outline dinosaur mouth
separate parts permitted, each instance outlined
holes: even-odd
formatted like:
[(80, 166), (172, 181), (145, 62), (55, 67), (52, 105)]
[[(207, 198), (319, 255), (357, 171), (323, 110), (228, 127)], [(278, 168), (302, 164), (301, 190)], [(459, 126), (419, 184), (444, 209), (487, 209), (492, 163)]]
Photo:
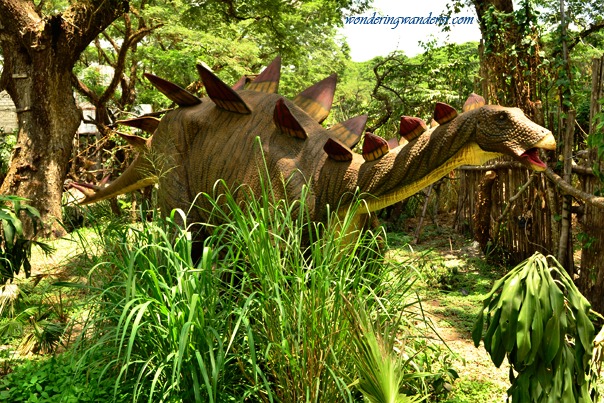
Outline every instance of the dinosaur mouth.
[(547, 166), (539, 157), (539, 148), (531, 148), (522, 154), (520, 156), (521, 161), (530, 168), (537, 171), (542, 171), (546, 170)]

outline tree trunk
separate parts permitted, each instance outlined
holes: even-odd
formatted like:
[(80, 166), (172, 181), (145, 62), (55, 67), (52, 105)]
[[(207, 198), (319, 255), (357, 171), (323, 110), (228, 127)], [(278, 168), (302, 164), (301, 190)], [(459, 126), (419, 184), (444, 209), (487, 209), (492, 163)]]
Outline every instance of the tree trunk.
[[(582, 231), (584, 236), (583, 248), (581, 258), (581, 267), (580, 274), (576, 282), (579, 289), (590, 302), (594, 310), (600, 313), (604, 313), (604, 299), (602, 296), (604, 292), (604, 209), (593, 206), (586, 203), (583, 219)], [(585, 179), (584, 191), (592, 193), (603, 186), (596, 177), (589, 177)], [(601, 168), (604, 169), (604, 164), (601, 164)]]
[[(539, 54), (539, 36), (535, 27), (536, 23), (535, 12), (530, 4), (521, 4), (519, 10), (514, 12), (514, 5), (512, 0), (472, 0), (476, 10), (482, 35), (479, 49), (481, 61), (480, 73), (482, 94), (488, 103), (509, 106), (515, 106), (521, 108), (529, 118), (534, 120), (540, 107), (533, 102), (540, 96), (537, 92), (541, 61)], [(513, 47), (516, 51), (510, 52)]]
[[(577, 285), (579, 289), (592, 304), (592, 309), (604, 314), (604, 300), (602, 296), (604, 292), (604, 208), (599, 208), (585, 203), (585, 211), (582, 222), (582, 230), (584, 234), (584, 239), (582, 252), (580, 276), (577, 280)], [(592, 77), (592, 93), (590, 117), (590, 134), (595, 133), (597, 123), (596, 114), (600, 112), (601, 107), (598, 101), (604, 97), (604, 57), (593, 60)], [(598, 189), (604, 187), (597, 177), (585, 175), (583, 190), (592, 194)], [(596, 150), (591, 150), (588, 161), (591, 166), (598, 161)], [(600, 171), (604, 170), (604, 163), (599, 162)]]
[[(128, 9), (128, 1), (109, 0), (101, 2), (85, 1), (74, 2), (64, 13), (43, 17), (32, 1), (18, 0), (0, 0), (0, 44), (4, 61), (0, 85), (0, 89), (6, 89), (16, 106), (19, 123), (17, 143), (8, 173), (0, 188), (0, 192), (14, 194), (31, 199), (30, 203), (40, 211), (45, 226), (42, 236), (59, 236), (64, 232), (60, 224), (63, 183), (72, 149), (72, 142), (80, 121), (81, 113), (76, 105), (71, 84), (71, 72), (81, 53), (92, 40), (120, 15)], [(28, 231), (28, 235), (32, 235), (30, 226)]]
[(7, 175), (0, 189), (1, 194), (15, 194), (29, 198), (32, 205), (38, 209), (45, 222), (44, 236), (59, 236), (64, 233), (58, 221), (62, 219), (61, 202), (65, 172), (72, 150), (73, 136), (79, 125), (81, 113), (76, 105), (71, 87), (71, 68), (50, 55), (51, 50), (30, 52), (22, 48), (14, 50), (7, 66), (6, 62), (4, 67), (14, 79), (8, 81), (7, 90), (16, 105), (19, 121), (19, 129), (16, 146)]
[(492, 191), (497, 175), (495, 171), (487, 171), (480, 182), (476, 196), (477, 197), (476, 206), (476, 211), (473, 217), (474, 233), (474, 239), (479, 242), (482, 251), (486, 253), (488, 244), (492, 240), (490, 231), (491, 225), (492, 197)]

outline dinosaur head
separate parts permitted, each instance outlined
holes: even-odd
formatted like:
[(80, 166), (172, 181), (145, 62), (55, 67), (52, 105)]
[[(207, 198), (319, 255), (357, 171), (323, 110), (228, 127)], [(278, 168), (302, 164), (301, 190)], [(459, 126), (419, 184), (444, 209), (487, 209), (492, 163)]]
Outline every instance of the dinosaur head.
[(476, 125), (476, 134), (475, 140), (482, 150), (495, 152), (511, 156), (530, 169), (543, 172), (546, 168), (545, 164), (539, 157), (539, 149), (552, 150), (556, 149), (556, 142), (551, 132), (545, 128), (529, 120), (519, 108), (510, 108), (493, 105), (486, 105), (471, 111), (466, 114), (472, 114)]

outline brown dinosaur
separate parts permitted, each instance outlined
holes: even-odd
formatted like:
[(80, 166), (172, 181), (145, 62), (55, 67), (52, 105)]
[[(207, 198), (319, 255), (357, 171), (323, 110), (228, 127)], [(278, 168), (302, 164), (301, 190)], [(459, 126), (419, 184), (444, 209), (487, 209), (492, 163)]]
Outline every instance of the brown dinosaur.
[[(460, 114), (446, 104), (437, 103), (434, 118), (438, 125), (430, 129), (420, 118), (401, 117), (401, 140), (388, 142), (370, 133), (365, 133), (362, 155), (351, 151), (363, 133), (367, 115), (359, 116), (328, 129), (320, 125), (330, 111), (337, 79), (332, 75), (299, 94), (292, 102), (277, 94), (281, 58), (277, 58), (251, 83), (245, 77), (231, 88), (202, 66), (197, 66), (209, 98), (200, 99), (174, 84), (149, 74), (147, 78), (179, 107), (165, 114), (161, 120), (145, 117), (120, 122), (154, 133), (150, 139), (124, 135), (129, 142), (140, 150), (138, 157), (124, 173), (106, 187), (81, 184), (74, 185), (86, 194), (85, 203), (92, 203), (159, 182), (158, 198), (163, 214), (177, 207), (187, 212), (189, 222), (207, 222), (205, 199), (195, 197), (201, 192), (214, 194), (217, 181), (222, 180), (231, 190), (244, 183), (259, 197), (261, 190), (262, 171), (269, 175), (276, 197), (294, 200), (300, 197), (303, 185), (309, 185), (308, 201), (310, 218), (317, 221), (326, 220), (327, 205), (345, 212), (358, 188), (366, 203), (362, 214), (378, 210), (408, 197), (461, 165), (479, 165), (501, 155), (509, 155), (533, 170), (544, 170), (547, 166), (539, 159), (538, 149), (555, 149), (555, 141), (550, 131), (528, 120), (520, 109), (486, 105), (482, 97), (472, 93)], [(194, 200), (198, 208), (190, 208)]]

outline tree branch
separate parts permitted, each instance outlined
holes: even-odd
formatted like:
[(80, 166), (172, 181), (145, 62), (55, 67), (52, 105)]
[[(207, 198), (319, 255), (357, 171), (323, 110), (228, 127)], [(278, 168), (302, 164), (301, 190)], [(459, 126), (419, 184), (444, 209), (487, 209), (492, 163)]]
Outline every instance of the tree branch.
[(72, 85), (76, 90), (78, 92), (82, 95), (89, 99), (92, 104), (98, 103), (99, 97), (91, 90), (80, 80), (77, 77), (73, 72), (71, 76)]
[(74, 2), (63, 14), (61, 27), (63, 36), (59, 39), (64, 42), (64, 48), (69, 50), (68, 57), (72, 58), (73, 63), (90, 43), (116, 19), (121, 15), (128, 12), (129, 6), (129, 2), (125, 0), (121, 1), (105, 1), (99, 2), (90, 0)]
[(563, 193), (570, 195), (595, 207), (599, 208), (604, 209), (604, 197), (598, 197), (594, 195), (584, 192), (574, 187), (564, 180), (549, 168), (546, 168), (545, 174), (548, 178), (558, 186)]
[(587, 29), (586, 29), (580, 33), (575, 37), (572, 40), (568, 45), (568, 51), (571, 51), (574, 47), (575, 46), (586, 37), (593, 33), (598, 31), (602, 29), (604, 29), (604, 20), (602, 20), (597, 23), (593, 24)]
[(507, 216), (513, 203), (520, 197), (533, 181), (535, 177), (535, 170), (530, 175), (528, 180), (521, 186), (516, 194), (510, 197), (504, 210), (501, 214), (496, 220), (494, 232), (494, 241), (496, 245), (499, 240), (499, 234), (500, 234), (499, 230), (502, 222)]
[(127, 16), (127, 36), (124, 40), (119, 51), (115, 65), (112, 80), (99, 99), (99, 102), (104, 103), (113, 95), (124, 74), (126, 60), (129, 49), (134, 45), (141, 41), (143, 38), (154, 30), (162, 26), (162, 24), (159, 24), (152, 27), (144, 27), (131, 34), (129, 19)]

